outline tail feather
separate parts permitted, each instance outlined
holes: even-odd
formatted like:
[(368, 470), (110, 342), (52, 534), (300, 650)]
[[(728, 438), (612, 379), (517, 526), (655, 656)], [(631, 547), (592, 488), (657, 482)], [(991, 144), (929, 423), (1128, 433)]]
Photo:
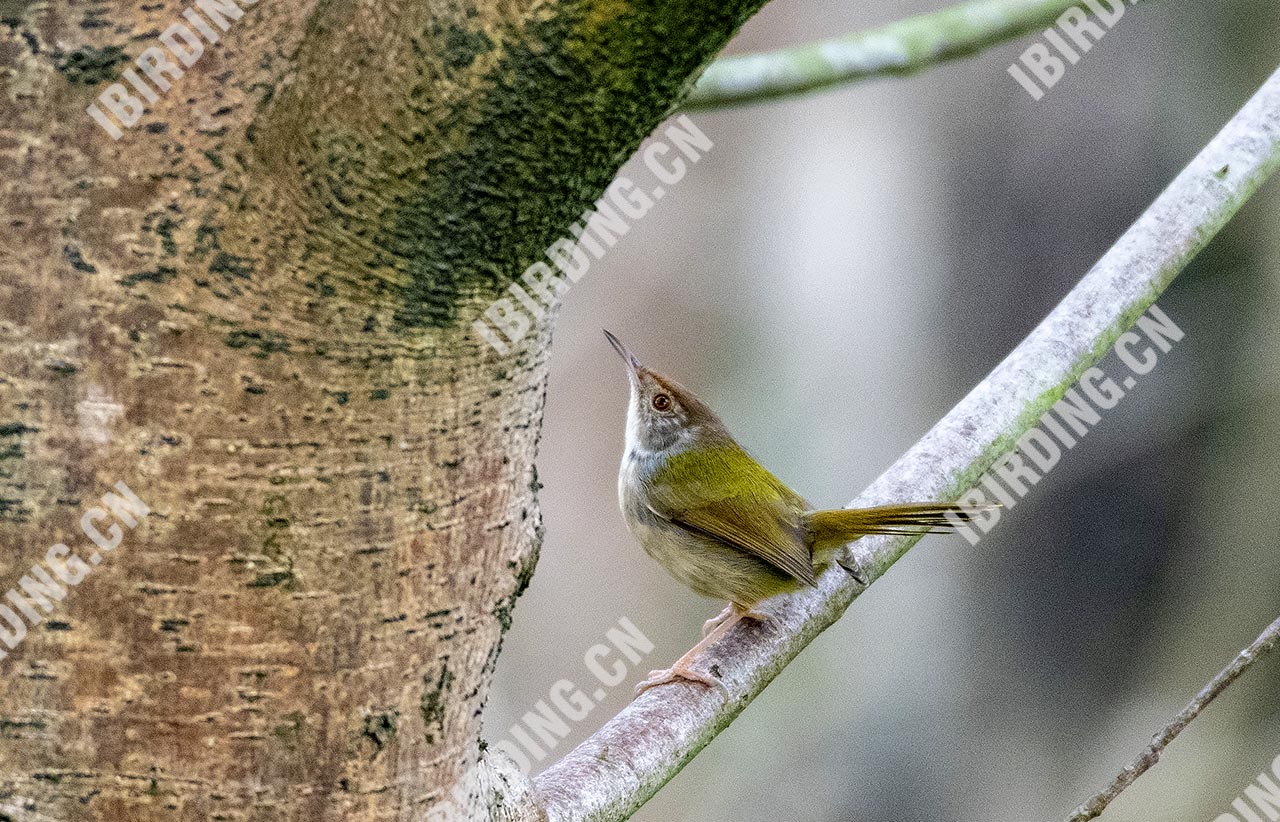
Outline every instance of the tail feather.
[(977, 513), (990, 509), (992, 505), (966, 506), (950, 503), (905, 503), (866, 508), (813, 511), (804, 516), (814, 550), (835, 547), (867, 535), (893, 535), (912, 536), (933, 533), (948, 533), (954, 530), (955, 524), (971, 521)]

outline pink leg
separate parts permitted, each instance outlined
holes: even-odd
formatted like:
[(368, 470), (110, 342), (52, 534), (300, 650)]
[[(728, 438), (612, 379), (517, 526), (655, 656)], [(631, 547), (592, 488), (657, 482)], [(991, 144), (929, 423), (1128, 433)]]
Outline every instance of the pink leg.
[(730, 602), (717, 616), (705, 621), (702, 632), (704, 638), (716, 628), (732, 618), (749, 619), (764, 623), (768, 622), (771, 618), (766, 614), (754, 611), (747, 607), (738, 605)]
[(742, 606), (735, 604), (731, 604), (730, 606), (739, 619), (749, 619), (757, 622), (764, 623), (770, 622), (772, 618), (766, 613), (751, 610), (750, 606)]
[(703, 684), (712, 687), (724, 688), (722, 683), (709, 675), (693, 670), (689, 665), (690, 660), (706, 647), (712, 644), (726, 633), (740, 619), (751, 619), (764, 622), (769, 619), (768, 615), (753, 611), (748, 607), (731, 603), (719, 615), (704, 623), (703, 639), (676, 661), (671, 668), (651, 671), (646, 679), (637, 685), (636, 694), (638, 695), (650, 688), (682, 679)]
[(702, 633), (704, 638), (710, 634), (714, 629), (718, 627), (733, 616), (734, 612), (734, 606), (729, 604), (716, 616), (704, 622)]

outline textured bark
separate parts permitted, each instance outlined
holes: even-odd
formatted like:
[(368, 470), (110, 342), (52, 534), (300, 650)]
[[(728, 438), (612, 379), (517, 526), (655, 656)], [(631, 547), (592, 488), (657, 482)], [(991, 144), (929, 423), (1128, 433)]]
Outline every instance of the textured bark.
[(97, 4), (0, 2), (0, 48), (6, 68), (0, 100), (0, 267), (0, 589), (11, 586), (57, 542), (88, 555), (79, 518), (122, 480), (153, 510), (0, 666), (0, 811), (19, 819), (380, 820), (416, 818), (452, 792), (476, 819), (524, 818), (522, 779), (503, 764), (481, 766), (480, 715), (511, 608), (535, 565), (539, 524), (533, 461), (545, 383), (546, 325), (504, 360), (467, 334), (471, 319), (599, 194), (624, 159), (673, 106), (691, 78), (759, 3), (488, 2), (254, 5), (116, 142), (84, 110), (183, 11), (178, 2)]

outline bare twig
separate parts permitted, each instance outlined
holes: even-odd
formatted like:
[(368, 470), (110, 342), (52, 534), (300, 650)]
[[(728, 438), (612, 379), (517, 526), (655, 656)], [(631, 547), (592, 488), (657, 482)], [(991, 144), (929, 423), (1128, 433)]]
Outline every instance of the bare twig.
[(1077, 808), (1066, 822), (1086, 822), (1099, 816), (1112, 801), (1141, 775), (1158, 762), (1163, 751), (1200, 712), (1257, 660), (1272, 650), (1280, 639), (1280, 619), (1277, 619), (1225, 668), (1215, 676), (1173, 720), (1156, 733), (1149, 745), (1119, 773), (1107, 787)]
[(683, 105), (686, 109), (708, 109), (787, 96), (875, 77), (909, 74), (978, 51), (1052, 24), (1064, 11), (1081, 4), (1079, 0), (975, 0), (936, 12), (912, 17), (874, 29), (819, 42), (762, 53), (718, 58), (708, 67)]
[[(853, 502), (860, 506), (907, 499), (956, 499), (1095, 362), (1280, 165), (1280, 75), (1278, 71), (1186, 168), (1036, 329), (941, 421)], [(724, 691), (689, 683), (671, 684), (645, 692), (595, 734), (535, 779), (534, 789), (549, 822), (625, 820), (729, 724), (804, 647), (842, 614), (862, 589), (845, 572), (824, 573), (816, 590), (768, 603), (768, 623), (741, 622), (693, 662), (721, 677)], [(855, 542), (859, 569), (874, 581), (911, 547), (915, 539), (878, 537)]]

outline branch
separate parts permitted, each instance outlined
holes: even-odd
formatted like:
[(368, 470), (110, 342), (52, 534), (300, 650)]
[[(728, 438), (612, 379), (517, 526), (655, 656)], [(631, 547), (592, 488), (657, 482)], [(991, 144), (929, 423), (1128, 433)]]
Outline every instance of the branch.
[(1280, 619), (1277, 619), (1225, 668), (1215, 676), (1183, 710), (1154, 736), (1151, 743), (1102, 791), (1077, 808), (1066, 822), (1086, 822), (1099, 816), (1112, 801), (1141, 775), (1158, 762), (1163, 751), (1202, 710), (1257, 660), (1271, 651), (1280, 640)]
[(950, 8), (898, 21), (872, 30), (776, 51), (720, 58), (710, 65), (682, 106), (687, 109), (708, 109), (793, 95), (879, 76), (902, 76), (970, 54), (1052, 24), (1064, 11), (1079, 5), (1079, 0), (974, 0)]
[[(1280, 75), (1278, 71), (1187, 167), (1038, 327), (942, 420), (851, 504), (868, 505), (906, 499), (955, 500), (1040, 417), (1155, 299), (1280, 164)], [(807, 644), (843, 614), (862, 588), (837, 568), (821, 576), (817, 589), (766, 603), (770, 623), (740, 622), (694, 664), (720, 675), (725, 691), (686, 682), (646, 691), (595, 734), (534, 780), (534, 786), (550, 822), (625, 820), (728, 725)], [(874, 582), (919, 539), (878, 537), (853, 544), (862, 574)]]

